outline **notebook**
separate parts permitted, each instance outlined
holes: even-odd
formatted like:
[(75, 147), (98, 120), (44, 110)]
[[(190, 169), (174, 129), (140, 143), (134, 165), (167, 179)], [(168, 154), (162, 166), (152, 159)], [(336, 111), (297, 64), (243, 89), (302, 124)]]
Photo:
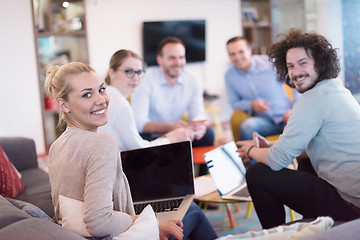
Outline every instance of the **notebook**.
[(246, 169), (240, 156), (237, 151), (236, 153), (237, 147), (234, 141), (233, 141), (219, 147), (204, 154), (204, 159), (207, 164), (209, 172), (220, 195), (224, 199), (228, 199), (246, 201), (251, 201), (251, 197), (247, 190), (247, 186), (245, 176)]
[(177, 219), (181, 220), (185, 214), (193, 199), (194, 195), (194, 176), (191, 141), (182, 142), (125, 151), (121, 152), (123, 170), (129, 182), (132, 197), (136, 214), (140, 214), (143, 208), (150, 204), (153, 208), (160, 222), (172, 219)]

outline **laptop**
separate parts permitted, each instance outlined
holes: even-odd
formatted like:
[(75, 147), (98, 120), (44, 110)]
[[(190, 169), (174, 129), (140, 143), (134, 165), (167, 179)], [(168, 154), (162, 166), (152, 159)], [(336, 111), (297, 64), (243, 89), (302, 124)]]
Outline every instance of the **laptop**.
[(218, 191), (221, 198), (225, 199), (245, 201), (251, 201), (251, 198), (247, 188), (245, 177), (246, 168), (245, 167), (241, 157), (237, 151), (236, 153), (237, 147), (234, 141), (233, 141), (219, 147), (204, 154), (204, 158), (206, 163), (208, 167), (209, 172)]
[(132, 198), (134, 203), (135, 213), (138, 215), (149, 204), (152, 206), (160, 222), (175, 219), (181, 220), (185, 214), (193, 199), (195, 191), (194, 186), (194, 175), (192, 153), (192, 147), (190, 141), (181, 142), (126, 151), (122, 151), (121, 155), (123, 170), (129, 182)]

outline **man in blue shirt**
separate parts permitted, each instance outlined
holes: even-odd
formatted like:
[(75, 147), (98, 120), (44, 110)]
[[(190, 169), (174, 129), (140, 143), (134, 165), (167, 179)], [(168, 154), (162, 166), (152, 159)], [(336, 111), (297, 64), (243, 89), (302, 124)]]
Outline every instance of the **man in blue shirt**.
[[(157, 60), (159, 67), (156, 67), (147, 72), (144, 78), (137, 89), (132, 96), (131, 103), (133, 109), (137, 127), (139, 131), (144, 139), (151, 140), (172, 130), (182, 127), (189, 127), (195, 132), (194, 136), (193, 147), (200, 146), (212, 146), (214, 142), (214, 134), (212, 130), (206, 127), (205, 122), (207, 118), (204, 107), (203, 90), (199, 81), (190, 74), (184, 70), (186, 64), (185, 51), (185, 47), (182, 41), (175, 37), (167, 37), (160, 42), (158, 47)], [(184, 113), (188, 113), (190, 123), (183, 121), (182, 117)]]
[[(192, 129), (194, 133), (193, 147), (206, 146), (213, 146), (214, 142), (214, 133), (212, 129), (206, 127), (206, 123), (207, 117), (205, 112), (203, 96), (203, 89), (199, 81), (186, 71), (184, 69), (186, 64), (185, 47), (183, 43), (179, 38), (173, 37), (168, 37), (160, 41), (157, 52), (157, 61), (159, 66), (148, 71), (137, 89), (132, 96), (131, 103), (133, 109), (137, 127), (142, 137), (147, 140), (151, 140), (165, 134), (170, 131), (183, 127)], [(204, 163), (200, 165), (199, 175), (203, 175), (207, 173), (207, 167)], [(185, 113), (188, 113), (189, 122), (184, 121), (182, 118)]]
[(292, 103), (289, 98), (277, 77), (276, 71), (266, 55), (252, 55), (252, 50), (248, 41), (242, 37), (234, 37), (227, 41), (227, 50), (231, 61), (233, 65), (225, 74), (226, 87), (229, 101), (233, 109), (239, 109), (253, 116), (245, 120), (240, 127), (239, 132), (242, 140), (247, 140), (252, 139), (252, 132), (256, 131), (263, 136), (268, 136), (281, 134), (289, 116), (291, 111)]

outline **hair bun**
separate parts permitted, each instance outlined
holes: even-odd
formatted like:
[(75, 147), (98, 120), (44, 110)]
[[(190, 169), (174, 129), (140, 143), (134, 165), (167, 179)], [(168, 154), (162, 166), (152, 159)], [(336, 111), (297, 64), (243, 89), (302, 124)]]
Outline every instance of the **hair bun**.
[(46, 77), (44, 85), (45, 91), (49, 94), (53, 95), (53, 80), (60, 67), (56, 65), (56, 66), (51, 67), (46, 73)]

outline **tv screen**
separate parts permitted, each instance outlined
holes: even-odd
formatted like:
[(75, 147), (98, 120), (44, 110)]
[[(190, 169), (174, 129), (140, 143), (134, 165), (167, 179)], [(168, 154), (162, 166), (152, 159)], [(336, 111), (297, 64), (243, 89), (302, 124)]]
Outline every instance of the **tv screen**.
[(170, 36), (174, 36), (180, 38), (183, 42), (186, 48), (186, 58), (187, 62), (196, 62), (205, 61), (205, 20), (188, 20), (184, 21), (168, 21), (146, 22), (143, 23), (143, 58), (145, 62), (148, 66), (152, 66), (157, 65), (156, 58), (157, 53), (156, 52), (158, 44), (163, 38)]

